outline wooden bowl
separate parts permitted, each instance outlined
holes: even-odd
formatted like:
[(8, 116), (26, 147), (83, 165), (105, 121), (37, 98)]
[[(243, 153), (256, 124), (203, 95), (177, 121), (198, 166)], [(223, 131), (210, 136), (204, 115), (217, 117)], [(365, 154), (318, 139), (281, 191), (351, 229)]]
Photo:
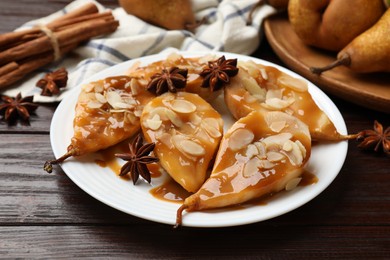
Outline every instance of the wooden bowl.
[(326, 92), (346, 100), (371, 109), (387, 113), (390, 113), (390, 73), (360, 74), (355, 73), (345, 67), (339, 67), (323, 73), (319, 76), (311, 72), (309, 68), (313, 66), (320, 67), (328, 64), (335, 60), (337, 54), (310, 47), (304, 44), (294, 32), (289, 22), (286, 14), (279, 14), (268, 18), (265, 22), (265, 33), (268, 41), (275, 52), (284, 63), (292, 70), (305, 77)]

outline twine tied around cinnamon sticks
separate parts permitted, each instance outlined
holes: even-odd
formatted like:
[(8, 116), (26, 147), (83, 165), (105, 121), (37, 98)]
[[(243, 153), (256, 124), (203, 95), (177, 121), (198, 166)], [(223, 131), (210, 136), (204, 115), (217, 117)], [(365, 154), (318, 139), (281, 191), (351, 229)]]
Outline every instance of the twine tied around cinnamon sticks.
[(0, 89), (7, 87), (20, 80), (29, 73), (54, 61), (59, 59), (69, 52), (77, 47), (81, 43), (94, 37), (114, 32), (120, 24), (115, 19), (110, 11), (99, 13), (97, 6), (93, 3), (89, 3), (56, 19), (45, 25), (40, 25), (26, 30), (11, 32), (0, 35)]

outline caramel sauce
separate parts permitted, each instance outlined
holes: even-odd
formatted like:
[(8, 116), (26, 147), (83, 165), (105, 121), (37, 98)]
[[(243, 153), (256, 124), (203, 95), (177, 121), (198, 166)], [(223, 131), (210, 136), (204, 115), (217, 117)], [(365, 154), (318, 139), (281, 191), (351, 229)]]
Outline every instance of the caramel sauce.
[[(176, 94), (169, 94), (155, 98), (144, 108), (141, 125), (145, 138), (146, 142), (155, 142), (156, 145), (154, 151), (160, 160), (161, 165), (169, 174), (187, 190), (195, 192), (205, 181), (208, 167), (218, 146), (219, 141), (221, 138), (222, 134), (218, 137), (214, 138), (208, 135), (201, 125), (202, 121), (209, 118), (215, 119), (218, 122), (222, 123), (220, 114), (211, 107), (211, 105), (197, 95), (185, 92), (180, 92)], [(189, 113), (182, 113), (176, 110), (175, 114), (181, 123), (176, 125), (163, 113), (155, 110), (161, 108), (170, 109), (173, 113), (172, 101), (183, 100), (193, 104), (197, 109)], [(180, 141), (176, 141), (175, 137), (183, 138), (179, 140), (189, 140), (201, 146), (204, 150), (204, 154), (196, 155), (183, 152), (183, 147), (180, 147)], [(148, 127), (147, 123), (154, 113), (161, 114), (161, 125), (155, 131)], [(195, 116), (199, 118), (198, 120), (191, 120)], [(222, 131), (222, 126), (219, 124), (219, 130)]]
[(172, 202), (177, 203), (182, 203), (185, 199), (186, 198), (192, 194), (188, 192), (172, 179), (170, 177), (169, 180), (165, 182), (161, 185), (152, 189), (149, 191), (153, 196), (154, 197), (160, 200)]
[[(121, 169), (122, 165), (120, 165), (120, 164), (115, 156), (116, 153), (125, 153), (129, 151), (129, 140), (126, 140), (116, 145), (106, 149), (99, 151), (98, 153), (101, 157), (101, 159), (97, 159), (96, 158), (95, 163), (101, 167), (106, 168), (106, 167), (112, 170), (115, 174), (119, 176)], [(151, 163), (153, 164), (148, 164), (147, 166), (151, 174), (151, 177), (154, 178), (160, 177), (162, 175), (160, 170), (161, 166), (160, 165), (156, 163)], [(120, 176), (122, 178), (126, 179), (130, 179), (130, 176), (126, 175), (124, 176)]]
[(299, 186), (308, 186), (317, 183), (319, 181), (318, 177), (314, 174), (306, 170), (304, 170), (301, 176), (302, 178), (302, 179), (299, 184)]

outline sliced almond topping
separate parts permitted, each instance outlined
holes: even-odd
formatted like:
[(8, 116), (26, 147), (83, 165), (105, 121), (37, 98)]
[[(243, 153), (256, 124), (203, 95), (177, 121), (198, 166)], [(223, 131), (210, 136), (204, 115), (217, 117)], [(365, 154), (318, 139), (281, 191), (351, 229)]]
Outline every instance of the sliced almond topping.
[(264, 144), (265, 143), (259, 142), (255, 142), (254, 144), (256, 147), (258, 151), (258, 153), (257, 157), (259, 157), (261, 159), (265, 159), (266, 157), (266, 148)]
[(140, 87), (137, 80), (133, 78), (132, 78), (130, 82), (130, 86), (131, 92), (133, 95), (137, 95), (139, 92)]
[(282, 90), (280, 89), (270, 89), (267, 91), (266, 98), (267, 99), (275, 98), (282, 99), (283, 95), (282, 94)]
[(292, 141), (291, 140), (287, 140), (289, 141), (286, 141), (283, 145), (282, 149), (287, 152), (288, 152), (292, 151), (293, 147), (292, 145)]
[(94, 85), (91, 83), (83, 85), (82, 86), (82, 90), (83, 90), (88, 93), (92, 91), (94, 89)]
[(199, 144), (193, 141), (189, 140), (182, 140), (180, 143), (181, 150), (190, 155), (196, 156), (200, 156), (205, 154), (206, 152), (206, 150)]
[(261, 68), (260, 71), (261, 75), (264, 80), (268, 80), (268, 75), (265, 69), (263, 68)]
[(274, 167), (275, 165), (275, 164), (267, 160), (259, 160), (259, 162), (258, 167), (264, 169), (270, 169)]
[(250, 177), (254, 175), (259, 171), (258, 167), (260, 160), (256, 157), (255, 157), (251, 159), (244, 165), (243, 174), (244, 177)]
[(259, 100), (253, 95), (248, 92), (245, 92), (244, 96), (243, 97), (245, 102), (251, 104), (249, 103), (253, 103)]
[(192, 103), (186, 100), (174, 100), (171, 104), (171, 109), (178, 113), (187, 114), (192, 113), (196, 110), (196, 106)]
[(251, 158), (259, 154), (259, 152), (255, 144), (249, 144), (246, 151), (246, 157)]
[(293, 99), (284, 100), (277, 98), (268, 98), (270, 99), (266, 99), (265, 104), (271, 108), (271, 109), (280, 110), (284, 109), (291, 105), (294, 101)]
[(104, 88), (103, 89), (103, 85), (101, 84), (96, 83), (94, 87), (94, 92), (97, 93), (102, 93)]
[(282, 154), (278, 152), (272, 151), (268, 152), (267, 153), (267, 159), (271, 162), (277, 162), (282, 160), (285, 156)]
[(248, 75), (248, 76), (246, 75), (241, 77), (242, 79), (242, 83), (247, 91), (252, 95), (256, 95), (264, 98), (263, 99), (264, 101), (266, 94), (267, 90), (260, 87), (262, 86), (259, 86), (256, 80)]
[(163, 121), (169, 120), (169, 119), (166, 114), (166, 112), (167, 108), (163, 107), (157, 107), (155, 108), (154, 108), (150, 111), (149, 112), (150, 116), (152, 117), (157, 114), (158, 116), (159, 114), (160, 119)]
[(234, 151), (237, 151), (245, 147), (253, 141), (254, 137), (254, 134), (251, 130), (241, 128), (236, 130), (230, 135), (228, 143), (229, 148)]
[(217, 119), (213, 118), (205, 118), (202, 122), (201, 124), (202, 126), (211, 137), (216, 138), (217, 138), (223, 135), (222, 134), (219, 129), (220, 129), (220, 127)]
[(197, 126), (202, 123), (202, 118), (195, 113), (194, 113), (190, 115), (190, 119), (191, 123)]
[(283, 87), (288, 87), (294, 90), (299, 92), (303, 92), (308, 90), (307, 82), (306, 82), (302, 79), (295, 78), (288, 75), (281, 75), (277, 80), (277, 84)]
[(286, 124), (286, 121), (275, 121), (277, 122), (272, 122), (270, 126), (270, 129), (273, 131), (278, 133), (285, 128)]
[(255, 78), (258, 77), (259, 73), (259, 70), (257, 64), (251, 60), (249, 61), (238, 61), (238, 66), (244, 68), (250, 75), (251, 76)]
[(295, 142), (298, 146), (299, 147), (303, 157), (304, 159), (306, 156), (306, 149), (302, 143), (298, 140), (295, 141)]
[(287, 191), (290, 191), (296, 188), (300, 182), (302, 178), (298, 177), (299, 178), (294, 178), (288, 181), (285, 187), (286, 192)]
[(89, 101), (87, 105), (88, 107), (94, 109), (102, 107), (103, 105), (102, 103), (95, 101)]
[(134, 111), (134, 115), (139, 118), (140, 117), (141, 117), (142, 112), (142, 108), (140, 107), (138, 107), (137, 110)]
[(169, 109), (165, 109), (165, 114), (168, 118), (175, 126), (179, 127), (183, 126), (184, 123), (182, 121), (177, 114), (173, 111)]
[(292, 147), (291, 151), (280, 150), (282, 151), (280, 152), (287, 156), (291, 164), (295, 166), (299, 166), (302, 164), (303, 160), (304, 159), (301, 151), (298, 145), (294, 142), (290, 141), (290, 143)]
[(161, 127), (162, 121), (160, 120), (160, 116), (157, 114), (155, 114), (151, 119), (147, 119), (146, 121), (148, 128), (150, 128), (152, 130), (156, 130)]
[(100, 93), (95, 93), (95, 97), (97, 101), (103, 104), (107, 102), (106, 98)]
[(271, 144), (276, 144), (281, 147), (286, 141), (291, 139), (292, 138), (292, 134), (290, 133), (281, 133), (279, 134), (273, 135), (265, 138), (261, 141), (265, 144), (266, 147), (273, 145)]
[(106, 98), (108, 102), (113, 108), (118, 108), (114, 106), (116, 105), (115, 104), (123, 102), (122, 98), (121, 98), (120, 94), (115, 91), (110, 91), (106, 92)]

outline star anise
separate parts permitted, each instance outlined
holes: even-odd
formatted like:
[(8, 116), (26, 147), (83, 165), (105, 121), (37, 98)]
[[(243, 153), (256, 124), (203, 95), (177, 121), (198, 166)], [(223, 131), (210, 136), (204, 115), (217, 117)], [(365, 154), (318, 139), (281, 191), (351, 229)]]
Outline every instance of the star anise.
[(68, 73), (65, 68), (61, 68), (53, 72), (49, 73), (48, 73), (41, 79), (35, 85), (43, 89), (42, 90), (41, 95), (46, 96), (50, 96), (58, 94), (60, 92), (60, 88), (62, 88), (66, 87), (68, 78)]
[(374, 122), (374, 126), (373, 130), (364, 130), (358, 133), (356, 139), (361, 141), (361, 143), (357, 146), (364, 149), (367, 149), (374, 148), (374, 151), (378, 152), (381, 146), (383, 150), (387, 155), (390, 155), (390, 127), (387, 127), (384, 131), (382, 124), (375, 120)]
[(37, 109), (38, 105), (33, 102), (33, 96), (29, 96), (22, 98), (21, 93), (20, 93), (14, 98), (4, 95), (0, 97), (3, 102), (0, 105), (0, 113), (3, 117), (4, 120), (8, 122), (8, 124), (14, 123), (19, 116), (24, 122), (29, 123), (30, 113), (34, 112)]
[(201, 86), (205, 88), (210, 87), (211, 91), (216, 91), (222, 88), (223, 85), (230, 82), (230, 77), (233, 77), (238, 74), (237, 59), (230, 59), (226, 60), (224, 55), (218, 59), (214, 61), (209, 61), (207, 66), (200, 74), (204, 79)]
[(186, 82), (188, 71), (188, 69), (181, 69), (177, 67), (173, 67), (169, 70), (163, 69), (161, 73), (157, 73), (152, 76), (150, 81), (147, 87), (147, 90), (158, 95), (160, 95), (168, 91), (175, 93), (177, 92), (177, 89), (181, 89), (186, 86)]
[(146, 165), (152, 163), (160, 161), (158, 158), (149, 155), (154, 149), (156, 143), (149, 143), (143, 144), (143, 139), (140, 133), (129, 145), (130, 153), (125, 153), (115, 154), (115, 156), (124, 160), (128, 162), (122, 166), (119, 176), (123, 176), (130, 173), (134, 185), (135, 185), (140, 175), (149, 183), (151, 182), (151, 177), (150, 172)]

